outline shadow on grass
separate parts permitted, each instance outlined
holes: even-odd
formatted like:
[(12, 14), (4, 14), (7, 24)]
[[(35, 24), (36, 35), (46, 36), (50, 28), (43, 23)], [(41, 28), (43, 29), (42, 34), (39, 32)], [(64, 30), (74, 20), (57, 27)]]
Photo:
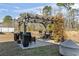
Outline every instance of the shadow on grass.
[(40, 47), (33, 48), (25, 49), (24, 50), (17, 46), (17, 44), (13, 41), (9, 42), (0, 42), (0, 56), (59, 56), (58, 49), (58, 45), (54, 44)]

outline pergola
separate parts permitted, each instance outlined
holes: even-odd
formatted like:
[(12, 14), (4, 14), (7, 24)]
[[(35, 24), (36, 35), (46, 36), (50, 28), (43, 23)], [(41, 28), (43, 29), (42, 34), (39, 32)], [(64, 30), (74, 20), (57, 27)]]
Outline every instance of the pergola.
[(53, 16), (47, 16), (35, 14), (27, 13), (26, 14), (24, 17), (20, 17), (17, 19), (19, 31), (20, 31), (20, 27), (23, 23), (24, 25), (23, 24), (24, 30), (25, 33), (26, 31), (27, 23), (31, 22), (32, 23), (40, 23), (44, 25), (45, 28), (47, 26), (45, 25), (49, 23), (54, 20), (52, 20), (53, 18)]
[[(16, 32), (15, 35), (15, 41), (19, 42), (17, 43), (22, 43), (24, 47), (25, 46), (28, 46), (30, 42), (31, 43), (33, 39), (35, 43), (35, 38), (37, 37), (32, 37), (30, 32), (25, 32), (28, 30), (26, 28), (28, 23), (40, 23), (44, 25), (46, 28), (46, 25), (48, 22), (49, 24), (51, 20), (52, 22), (53, 17), (51, 16), (46, 16), (35, 14), (27, 13), (23, 16), (18, 18), (17, 20), (19, 32), (18, 35)], [(20, 31), (22, 24), (24, 29), (23, 32)]]
[[(53, 17), (54, 16), (50, 16), (40, 15), (36, 14), (26, 13), (26, 15), (18, 18), (17, 21), (18, 22), (19, 34), (18, 39), (19, 37), (20, 36), (22, 40), (21, 40), (24, 46), (28, 45), (26, 46), (30, 45), (28, 44), (32, 42), (33, 39), (35, 42), (35, 36), (32, 40), (31, 33), (29, 32), (30, 33), (26, 32), (28, 30), (26, 28), (28, 23), (40, 23), (44, 25), (46, 29), (47, 24), (50, 24), (50, 22), (53, 22), (54, 27), (53, 34), (54, 32), (53, 36), (52, 40), (53, 39), (57, 42), (62, 41), (60, 40), (64, 41), (64, 36), (65, 38), (64, 33), (64, 19), (62, 15), (62, 14), (57, 15)], [(23, 30), (22, 34), (20, 30), (22, 25), (23, 25), (24, 30)], [(45, 36), (47, 39), (47, 35), (49, 34), (45, 35)], [(49, 35), (50, 39), (51, 37), (50, 38), (51, 32)], [(45, 31), (45, 33), (46, 33), (46, 32)], [(17, 39), (16, 38), (16, 40), (17, 40)]]

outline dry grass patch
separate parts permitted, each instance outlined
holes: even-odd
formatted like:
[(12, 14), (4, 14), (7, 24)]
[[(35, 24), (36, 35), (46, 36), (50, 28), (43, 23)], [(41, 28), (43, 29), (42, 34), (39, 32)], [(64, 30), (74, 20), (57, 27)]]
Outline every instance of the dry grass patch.
[(12, 33), (4, 33), (0, 34), (0, 42), (2, 42), (13, 41), (14, 37), (14, 34)]
[(65, 31), (65, 32), (67, 35), (67, 39), (71, 39), (75, 41), (79, 41), (79, 31)]

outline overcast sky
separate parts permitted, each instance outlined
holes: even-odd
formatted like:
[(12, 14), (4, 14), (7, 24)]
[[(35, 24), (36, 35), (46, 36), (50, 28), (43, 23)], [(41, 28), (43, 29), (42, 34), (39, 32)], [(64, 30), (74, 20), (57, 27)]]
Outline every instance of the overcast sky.
[[(55, 3), (12, 3), (14, 4), (10, 3), (2, 4), (4, 3), (1, 4), (0, 2), (0, 23), (4, 17), (4, 16), (9, 15), (13, 17), (13, 18), (17, 18), (18, 17), (20, 13), (25, 12), (38, 13), (39, 14), (41, 10), (44, 6), (48, 5), (52, 6), (53, 10), (56, 11), (59, 9), (58, 5), (57, 7)], [(79, 4), (74, 4), (76, 5), (72, 8), (76, 8), (74, 7), (79, 8)], [(66, 11), (64, 10), (63, 10), (64, 12)]]

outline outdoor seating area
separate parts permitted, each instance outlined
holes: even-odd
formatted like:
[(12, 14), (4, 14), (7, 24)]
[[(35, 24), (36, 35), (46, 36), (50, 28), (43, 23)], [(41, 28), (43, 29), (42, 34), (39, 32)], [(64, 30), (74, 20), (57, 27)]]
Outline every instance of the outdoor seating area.
[[(45, 40), (50, 40), (52, 36), (52, 34), (53, 33), (51, 29), (50, 31), (46, 30), (46, 28), (44, 27), (44, 25), (43, 25), (44, 23), (42, 22), (44, 20), (44, 17), (47, 21), (50, 22), (50, 24), (53, 24), (53, 21), (52, 21), (52, 15), (51, 18), (48, 15), (46, 19), (45, 16), (42, 16), (42, 15), (35, 15), (35, 14), (27, 13), (25, 14), (25, 17), (22, 19), (19, 18), (17, 19), (18, 26), (17, 26), (18, 30), (17, 30), (18, 32), (16, 32), (16, 30), (15, 31), (16, 33), (14, 33), (14, 39), (18, 44), (21, 44), (23, 47), (30, 47), (30, 45), (33, 45), (33, 42), (34, 44), (39, 45), (37, 44), (37, 41), (39, 41), (38, 39), (44, 40), (45, 39)], [(37, 31), (38, 32), (38, 35), (34, 36), (34, 34), (33, 35), (31, 31)], [(39, 19), (41, 22), (40, 24), (39, 21), (34, 22), (35, 20)], [(50, 19), (52, 22), (49, 21)], [(35, 20), (32, 20), (32, 19), (35, 19)], [(50, 29), (52, 26), (50, 26)], [(39, 38), (36, 37), (39, 36)], [(37, 25), (37, 26), (34, 26)], [(31, 23), (31, 22), (33, 22)], [(33, 28), (33, 27), (35, 27)], [(32, 30), (32, 29), (34, 29)], [(43, 23), (43, 24), (42, 23)], [(15, 27), (16, 28), (16, 27)], [(48, 27), (47, 28), (48, 28)]]
[(14, 41), (16, 41), (17, 45), (18, 45), (23, 49), (31, 48), (34, 47), (38, 47), (42, 46), (51, 45), (53, 42), (53, 40), (48, 39), (48, 37), (46, 35), (47, 38), (40, 38), (32, 37), (31, 32), (27, 32), (25, 33), (21, 32), (19, 33), (15, 33), (14, 36)]
[(26, 32), (26, 33), (21, 32), (19, 33), (15, 33), (14, 35), (14, 39), (18, 44), (22, 44), (23, 46), (24, 47), (28, 47), (31, 43), (32, 45), (32, 42), (36, 43), (36, 38), (31, 36), (31, 33), (30, 32)]

